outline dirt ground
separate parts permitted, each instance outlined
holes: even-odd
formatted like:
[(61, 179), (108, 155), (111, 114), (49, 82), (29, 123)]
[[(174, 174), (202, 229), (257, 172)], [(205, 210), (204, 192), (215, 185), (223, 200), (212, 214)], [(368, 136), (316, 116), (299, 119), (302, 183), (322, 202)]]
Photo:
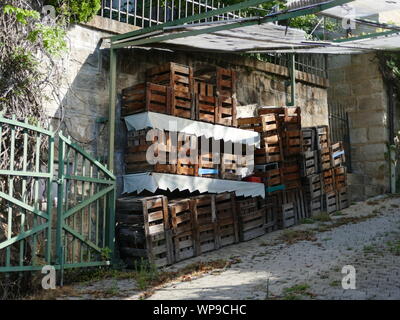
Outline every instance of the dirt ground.
[[(198, 299), (320, 299), (400, 299), (400, 197), (384, 196), (358, 203), (332, 216), (330, 220), (309, 221), (290, 229), (273, 232), (253, 240), (226, 247), (195, 258), (189, 259), (168, 268), (167, 271), (176, 271), (194, 263), (222, 259), (228, 262), (225, 268), (219, 269), (169, 282), (152, 290), (143, 295), (143, 290), (139, 290), (137, 281), (132, 279), (119, 280), (114, 278), (72, 286), (72, 291), (58, 299), (156, 299), (177, 300)], [(356, 273), (356, 289), (342, 289), (342, 268), (346, 265), (354, 266)]]

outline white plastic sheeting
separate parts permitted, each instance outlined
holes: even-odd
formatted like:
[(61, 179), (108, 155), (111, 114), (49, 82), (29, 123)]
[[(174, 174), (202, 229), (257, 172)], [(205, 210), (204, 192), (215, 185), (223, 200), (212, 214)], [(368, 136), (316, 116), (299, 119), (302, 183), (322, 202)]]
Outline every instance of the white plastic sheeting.
[(354, 15), (355, 18), (361, 18), (366, 17), (373, 16), (379, 13), (391, 11), (400, 10), (400, 0), (355, 0), (344, 5), (335, 7), (322, 12), (333, 16), (340, 17), (344, 17), (350, 15)]
[(158, 189), (172, 191), (176, 190), (193, 192), (197, 191), (201, 193), (213, 193), (234, 192), (238, 196), (249, 196), (254, 197), (258, 196), (265, 197), (265, 185), (262, 183), (216, 179), (199, 177), (179, 175), (159, 173), (140, 173), (127, 175), (123, 176), (124, 186), (123, 193), (141, 192), (145, 190), (150, 192), (154, 192)]
[(180, 132), (194, 135), (198, 137), (214, 138), (216, 140), (224, 140), (225, 142), (240, 143), (258, 147), (260, 144), (260, 135), (256, 132), (230, 127), (186, 119), (158, 113), (150, 112), (145, 112), (124, 117), (128, 131), (135, 130), (140, 130), (150, 128), (174, 132)]

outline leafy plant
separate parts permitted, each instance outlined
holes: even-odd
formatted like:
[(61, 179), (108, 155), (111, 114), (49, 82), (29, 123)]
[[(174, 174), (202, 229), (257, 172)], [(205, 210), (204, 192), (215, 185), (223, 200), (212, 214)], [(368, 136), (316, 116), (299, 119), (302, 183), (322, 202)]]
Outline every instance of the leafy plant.
[(48, 0), (45, 4), (53, 5), (58, 13), (64, 16), (72, 23), (76, 23), (87, 22), (91, 20), (99, 11), (101, 7), (101, 0)]

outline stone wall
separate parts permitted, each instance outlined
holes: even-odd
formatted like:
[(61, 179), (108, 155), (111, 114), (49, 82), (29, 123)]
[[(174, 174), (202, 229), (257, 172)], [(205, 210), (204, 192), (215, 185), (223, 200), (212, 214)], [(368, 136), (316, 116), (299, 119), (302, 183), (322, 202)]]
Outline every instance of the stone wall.
[[(65, 58), (64, 83), (61, 89), (61, 103), (55, 100), (47, 104), (47, 112), (59, 122), (62, 120), (62, 129), (75, 140), (99, 157), (107, 158), (107, 127), (100, 120), (108, 117), (109, 77), (109, 51), (107, 47), (107, 42), (103, 39), (113, 34), (99, 30), (97, 22), (95, 26), (74, 25), (69, 31), (70, 51), (69, 56)], [(166, 50), (125, 49), (118, 51), (118, 70), (117, 89), (120, 97), (121, 90), (144, 80), (145, 70), (156, 65), (171, 61), (192, 66), (196, 68), (205, 65), (216, 65), (233, 68), (238, 72), (237, 96), (239, 104), (244, 105), (250, 104), (284, 106), (290, 98), (290, 89), (287, 84), (289, 74), (287, 68), (236, 55), (177, 52)], [(298, 105), (302, 107), (304, 126), (328, 124), (328, 118), (326, 80), (301, 72), (297, 72), (296, 77), (300, 80), (297, 85)], [(123, 174), (123, 157), (125, 141), (125, 127), (122, 120), (117, 127), (116, 140), (116, 170), (117, 176)]]
[(330, 81), (330, 87), (328, 91), (328, 100), (333, 103), (339, 103), (344, 104), (349, 115), (350, 129), (351, 155), (353, 173), (350, 177), (351, 189), (354, 201), (384, 193), (389, 191), (389, 165), (386, 159), (388, 136), (388, 100), (385, 85), (380, 72), (378, 62), (374, 54), (363, 54), (361, 55), (352, 55), (332, 56), (328, 57), (328, 77)]

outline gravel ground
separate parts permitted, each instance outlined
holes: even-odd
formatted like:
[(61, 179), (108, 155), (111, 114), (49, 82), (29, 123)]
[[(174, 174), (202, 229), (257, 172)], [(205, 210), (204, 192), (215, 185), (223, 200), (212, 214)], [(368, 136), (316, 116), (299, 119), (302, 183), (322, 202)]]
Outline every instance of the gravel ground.
[[(315, 234), (311, 241), (299, 241), (291, 244), (281, 240), (282, 235), (287, 235), (288, 231), (280, 230), (250, 241), (226, 247), (199, 257), (187, 260), (172, 266), (167, 270), (177, 270), (194, 262), (220, 259), (233, 260), (237, 262), (224, 270), (217, 270), (190, 280), (181, 282), (175, 281), (157, 289), (148, 299), (182, 300), (189, 299), (322, 299), (400, 299), (400, 197), (380, 197), (364, 202), (355, 204), (333, 217), (331, 222), (317, 222), (313, 224), (304, 224), (291, 228), (289, 232), (300, 232), (312, 229)], [(98, 281), (90, 285), (82, 285), (74, 287), (80, 294), (68, 299), (139, 299), (139, 293), (133, 280), (111, 280)], [(342, 290), (341, 280), (345, 276), (341, 272), (344, 265), (353, 265), (356, 271), (356, 289)], [(354, 218), (356, 222), (333, 228), (328, 227), (343, 218)], [(99, 291), (107, 296), (92, 294)]]

